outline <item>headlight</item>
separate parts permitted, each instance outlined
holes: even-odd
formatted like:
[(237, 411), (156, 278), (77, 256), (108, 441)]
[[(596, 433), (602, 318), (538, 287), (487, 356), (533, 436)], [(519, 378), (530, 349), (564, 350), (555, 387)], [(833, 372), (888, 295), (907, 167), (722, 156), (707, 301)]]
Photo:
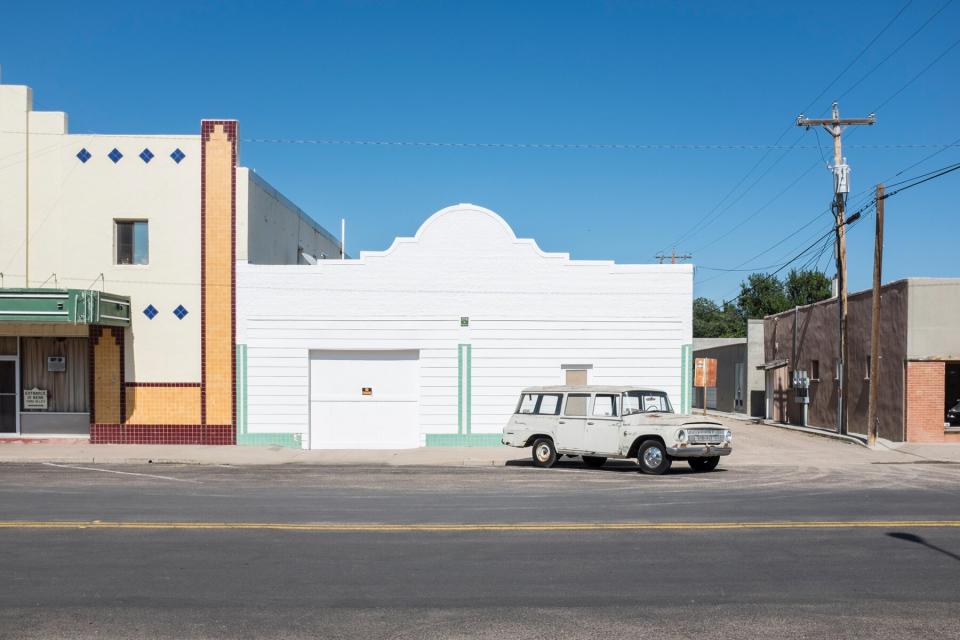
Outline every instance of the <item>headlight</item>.
[(676, 437), (679, 443), (686, 443), (688, 438), (685, 430), (682, 429), (677, 432)]
[(724, 431), (724, 437), (727, 442), (731, 442), (732, 440), (732, 431), (728, 429)]

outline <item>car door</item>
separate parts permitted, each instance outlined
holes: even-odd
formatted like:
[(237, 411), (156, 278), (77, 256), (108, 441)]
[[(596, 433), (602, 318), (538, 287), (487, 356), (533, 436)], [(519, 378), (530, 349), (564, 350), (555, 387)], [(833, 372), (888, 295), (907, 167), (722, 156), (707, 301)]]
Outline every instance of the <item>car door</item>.
[(619, 453), (619, 448), (621, 425), (619, 395), (598, 393), (593, 397), (585, 428), (585, 449), (593, 453), (612, 455)]
[(587, 413), (590, 397), (590, 393), (570, 393), (565, 396), (563, 411), (559, 417), (555, 443), (557, 449), (572, 451), (583, 451), (585, 446), (585, 430), (587, 419)]

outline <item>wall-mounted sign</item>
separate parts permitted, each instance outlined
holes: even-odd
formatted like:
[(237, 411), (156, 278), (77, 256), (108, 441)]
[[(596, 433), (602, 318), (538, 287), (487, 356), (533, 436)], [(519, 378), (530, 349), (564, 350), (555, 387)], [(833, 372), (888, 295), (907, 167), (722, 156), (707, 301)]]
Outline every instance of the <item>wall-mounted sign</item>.
[(31, 409), (46, 410), (48, 407), (48, 390), (35, 388), (24, 390), (24, 409), (30, 410)]
[(65, 364), (65, 356), (47, 356), (47, 368), (48, 372), (65, 372), (66, 367)]
[(460, 317), (460, 326), (463, 327), (468, 327), (469, 325), (469, 317)]
[(362, 390), (362, 395), (365, 396), (371, 396), (372, 394), (372, 388), (368, 387), (363, 387)]

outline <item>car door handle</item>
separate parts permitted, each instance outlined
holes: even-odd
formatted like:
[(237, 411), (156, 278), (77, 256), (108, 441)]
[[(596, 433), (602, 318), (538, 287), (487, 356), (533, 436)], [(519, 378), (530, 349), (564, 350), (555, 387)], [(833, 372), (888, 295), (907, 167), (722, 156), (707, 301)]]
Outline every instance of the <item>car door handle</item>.
[(589, 421), (585, 424), (589, 425), (593, 425), (596, 424), (592, 421)]
[(565, 424), (567, 423), (563, 420), (559, 420), (558, 423), (561, 424)]

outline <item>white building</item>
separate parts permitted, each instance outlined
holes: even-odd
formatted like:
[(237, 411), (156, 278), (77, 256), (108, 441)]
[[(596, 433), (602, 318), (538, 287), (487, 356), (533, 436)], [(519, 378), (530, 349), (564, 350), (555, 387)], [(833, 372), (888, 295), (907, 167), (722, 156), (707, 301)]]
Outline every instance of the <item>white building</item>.
[(572, 261), (567, 253), (544, 253), (532, 239), (518, 239), (504, 219), (484, 207), (462, 204), (439, 211), (425, 221), (413, 238), (398, 238), (386, 252), (363, 252), (358, 259), (324, 261), (314, 266), (237, 265), (237, 319), (239, 407), (238, 428), (251, 435), (262, 434), (298, 439), (308, 448), (396, 448), (438, 445), (499, 444), (499, 433), (525, 386), (571, 382), (642, 385), (666, 390), (678, 411), (689, 412), (690, 364), (692, 336), (692, 265), (619, 265), (609, 261)]
[(180, 135), (94, 135), (69, 133), (66, 113), (34, 111), (30, 87), (0, 84), (0, 438), (57, 434), (91, 435), (94, 442), (234, 443), (233, 293), (234, 258), (252, 263), (304, 264), (325, 257), (339, 257), (338, 241), (252, 171), (238, 165), (238, 129), (234, 120), (205, 120), (196, 133)]

